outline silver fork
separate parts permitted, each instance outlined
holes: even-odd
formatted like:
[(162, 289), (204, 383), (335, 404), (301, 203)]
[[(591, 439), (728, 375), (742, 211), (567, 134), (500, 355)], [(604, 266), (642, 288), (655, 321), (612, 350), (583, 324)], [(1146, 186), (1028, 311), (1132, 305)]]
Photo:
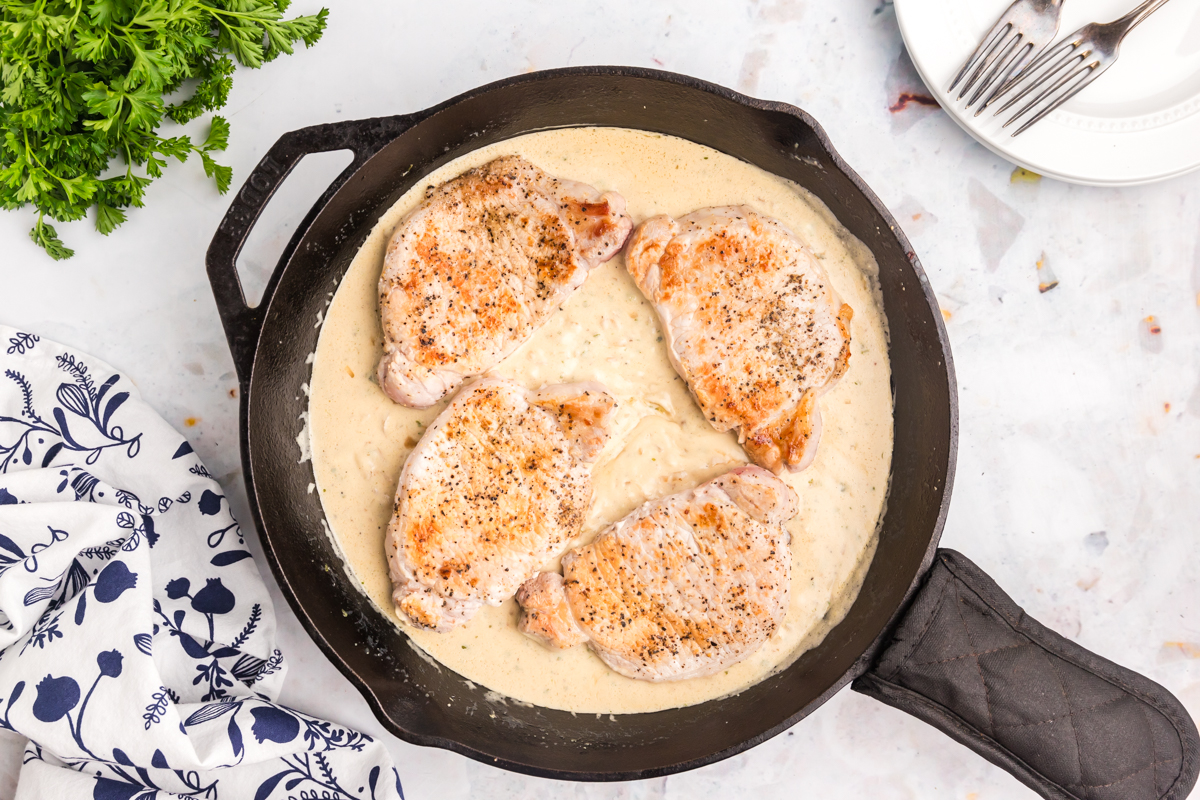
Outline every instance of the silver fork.
[(975, 86), (975, 91), (966, 104), (968, 108), (976, 103), (988, 90), (993, 89), (985, 100), (991, 100), (1027, 64), (1053, 41), (1058, 31), (1063, 0), (1016, 0), (1002, 15), (961, 68), (948, 90), (951, 94), (959, 83), (964, 82), (956, 100), (961, 100)]
[(1011, 95), (994, 113), (998, 116), (1033, 93), (1034, 97), (1001, 126), (1005, 129), (1035, 109), (1040, 109), (1011, 135), (1016, 137), (1060, 106), (1095, 80), (1117, 60), (1121, 43), (1127, 34), (1169, 0), (1146, 0), (1126, 15), (1110, 23), (1090, 23), (1047, 50), (1014, 79), (1001, 86), (999, 91), (987, 100), (981, 109), (1004, 97)]

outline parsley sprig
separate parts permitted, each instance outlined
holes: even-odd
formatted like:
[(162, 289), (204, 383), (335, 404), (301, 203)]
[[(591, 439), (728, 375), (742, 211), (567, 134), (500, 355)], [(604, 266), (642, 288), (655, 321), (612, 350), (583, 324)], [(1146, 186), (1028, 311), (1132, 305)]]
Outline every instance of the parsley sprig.
[(298, 42), (313, 46), (325, 28), (327, 11), (284, 20), (290, 0), (0, 0), (0, 205), (11, 210), (33, 205), (38, 215), (29, 236), (55, 260), (73, 256), (46, 218), (62, 221), (83, 219), (94, 205), (96, 229), (106, 235), (126, 219), (125, 208), (142, 206), (147, 185), (162, 175), (170, 157), (182, 162), (195, 153), (222, 194), (230, 187), (232, 171), (212, 158), (228, 144), (229, 123), (213, 115), (208, 136), (198, 144), (188, 136), (162, 137), (157, 132), (164, 117), (182, 125), (226, 104), (236, 63), (254, 68), (292, 50)]

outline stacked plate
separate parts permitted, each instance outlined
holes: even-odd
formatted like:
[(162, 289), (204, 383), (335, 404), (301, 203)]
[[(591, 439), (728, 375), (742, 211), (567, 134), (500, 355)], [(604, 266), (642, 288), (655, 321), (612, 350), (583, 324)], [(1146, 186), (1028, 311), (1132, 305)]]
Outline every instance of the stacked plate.
[[(1132, 32), (1122, 46), (1119, 59), (1100, 79), (1042, 121), (1014, 139), (989, 109), (978, 116), (945, 92), (957, 71), (1012, 0), (894, 0), (901, 31), (913, 61), (928, 87), (952, 118), (989, 149), (1033, 172), (1076, 183), (1104, 186), (1127, 186), (1163, 180), (1200, 168), (1200, 4), (1194, 0), (1170, 1)], [(1090, 22), (1108, 22), (1121, 16), (1136, 4), (1135, 0), (1065, 0), (1059, 36), (1067, 35)]]

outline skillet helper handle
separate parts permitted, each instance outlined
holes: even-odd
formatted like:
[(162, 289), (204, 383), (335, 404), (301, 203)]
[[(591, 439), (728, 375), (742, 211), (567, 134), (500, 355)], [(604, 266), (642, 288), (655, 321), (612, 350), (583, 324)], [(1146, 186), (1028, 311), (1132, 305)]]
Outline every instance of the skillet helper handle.
[[(280, 137), (256, 166), (235, 196), (211, 243), (206, 256), (207, 271), (223, 326), (230, 346), (239, 380), (245, 388), (262, 326), (265, 308), (280, 270), (290, 259), (298, 243), (318, 212), (328, 201), (372, 155), (415, 123), (417, 114), (318, 125), (293, 131)], [(354, 160), (329, 186), (301, 224), (282, 254), (260, 305), (252, 308), (247, 304), (236, 266), (237, 258), (256, 222), (276, 191), (305, 155), (348, 149), (354, 153)]]
[(1086, 650), (1031, 619), (985, 573), (958, 552), (941, 549), (927, 577), (874, 666), (852, 684), (854, 689), (920, 718), (1007, 771), (1043, 797), (1053, 800), (1183, 800), (1196, 782), (1200, 751), (1196, 726), (1180, 702), (1159, 684)]

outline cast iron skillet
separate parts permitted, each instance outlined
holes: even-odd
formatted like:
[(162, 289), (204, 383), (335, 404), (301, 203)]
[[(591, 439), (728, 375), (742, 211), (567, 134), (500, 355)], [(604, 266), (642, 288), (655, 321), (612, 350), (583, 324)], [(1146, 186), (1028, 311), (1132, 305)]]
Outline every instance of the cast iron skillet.
[[(694, 768), (746, 750), (796, 723), (847, 683), (930, 721), (1049, 797), (1090, 797), (1088, 784), (1125, 789), (1152, 774), (1150, 797), (1184, 797), (1195, 777), (1195, 729), (1178, 702), (1159, 686), (1076, 647), (1030, 621), (969, 561), (950, 551), (937, 551), (953, 477), (957, 430), (956, 392), (947, 339), (932, 291), (907, 240), (878, 199), (837, 154), (811, 116), (789, 105), (754, 100), (697, 79), (635, 68), (576, 68), (536, 73), (494, 83), (420, 113), (310, 127), (283, 135), (260, 162), (232, 203), (208, 251), (207, 268), (240, 379), (242, 455), (250, 502), (271, 569), (300, 620), (323, 651), (361, 692), (385, 727), (409, 742), (442, 747), (510, 770), (561, 779), (602, 780), (646, 778)], [(638, 715), (579, 715), (490, 698), (486, 690), (423, 658), (354, 585), (326, 536), (310, 463), (298, 463), (296, 440), (319, 329), (313, 326), (378, 216), (428, 172), (473, 149), (535, 130), (580, 125), (620, 126), (680, 136), (748, 161), (812, 190), (877, 257), (888, 325), (895, 400), (895, 446), (890, 496), (876, 554), (859, 596), (843, 622), (792, 666), (735, 696), (685, 708)], [(288, 173), (307, 153), (353, 150), (354, 160), (317, 201), (285, 249), (259, 307), (247, 308), (235, 267), (236, 256), (261, 211)], [(1074, 756), (1061, 753), (1066, 722), (1073, 726)], [(1079, 732), (1085, 713), (1098, 718), (1094, 735)], [(1112, 766), (1114, 747), (1135, 753)]]

